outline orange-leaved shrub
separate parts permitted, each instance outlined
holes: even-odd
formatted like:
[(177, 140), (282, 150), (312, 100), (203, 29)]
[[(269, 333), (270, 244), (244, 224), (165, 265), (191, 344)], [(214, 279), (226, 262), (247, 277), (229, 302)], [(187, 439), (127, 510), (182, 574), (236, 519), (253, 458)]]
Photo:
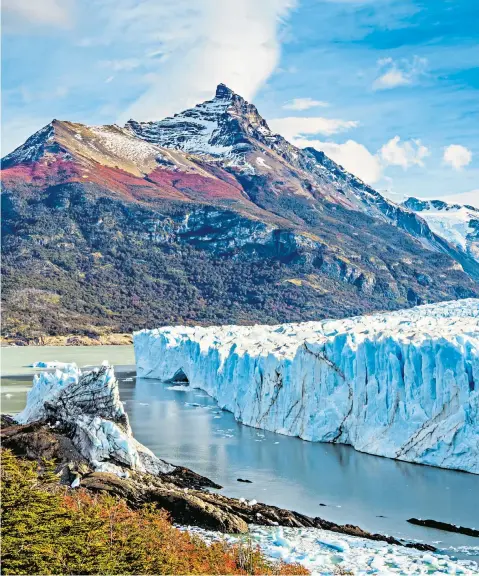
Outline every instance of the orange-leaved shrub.
[(107, 495), (93, 495), (82, 489), (73, 491), (59, 487), (49, 467), (43, 466), (40, 473), (36, 463), (18, 459), (8, 450), (2, 450), (1, 489), (2, 524), (1, 569), (2, 574), (194, 574), (308, 574), (307, 570), (298, 565), (269, 562), (253, 544), (230, 545), (223, 542), (216, 542), (209, 545), (199, 538), (179, 530), (172, 525), (165, 511), (149, 505), (139, 510), (131, 510), (125, 502)]

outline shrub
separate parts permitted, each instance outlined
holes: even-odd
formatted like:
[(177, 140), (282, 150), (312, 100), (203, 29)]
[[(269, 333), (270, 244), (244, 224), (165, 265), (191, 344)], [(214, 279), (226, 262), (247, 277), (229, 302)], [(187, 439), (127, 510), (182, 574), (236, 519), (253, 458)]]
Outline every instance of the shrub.
[(9, 450), (2, 450), (1, 490), (2, 495), (2, 574), (263, 574), (308, 574), (307, 570), (297, 565), (270, 563), (252, 544), (232, 546), (220, 541), (209, 545), (200, 539), (176, 528), (170, 522), (166, 512), (150, 506), (137, 510), (129, 509), (125, 502), (106, 495), (93, 496), (82, 489), (74, 491), (58, 486), (49, 462), (38, 468), (36, 463), (18, 460)]

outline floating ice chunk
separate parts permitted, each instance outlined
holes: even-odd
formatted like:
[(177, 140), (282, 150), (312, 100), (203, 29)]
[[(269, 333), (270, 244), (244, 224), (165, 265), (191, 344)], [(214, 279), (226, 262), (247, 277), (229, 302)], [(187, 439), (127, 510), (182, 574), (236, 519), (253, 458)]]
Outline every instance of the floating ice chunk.
[(68, 364), (64, 362), (54, 361), (38, 361), (26, 366), (30, 368), (52, 369), (58, 368), (59, 369), (65, 369), (65, 368)]

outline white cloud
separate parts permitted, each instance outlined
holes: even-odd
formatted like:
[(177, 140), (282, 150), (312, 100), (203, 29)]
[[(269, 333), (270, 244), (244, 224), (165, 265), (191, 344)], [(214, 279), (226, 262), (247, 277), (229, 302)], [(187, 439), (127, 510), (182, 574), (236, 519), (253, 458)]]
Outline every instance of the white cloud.
[(71, 2), (68, 0), (2, 0), (2, 11), (8, 16), (12, 16), (20, 21), (25, 21), (37, 25), (49, 25), (61, 27), (67, 27), (71, 24), (70, 8)]
[(298, 98), (294, 99), (283, 106), (284, 109), (294, 110), (298, 110), (300, 111), (309, 109), (315, 107), (327, 107), (328, 103), (323, 101), (315, 100), (311, 98), (307, 97), (308, 98)]
[(423, 159), (430, 154), (428, 148), (421, 144), (421, 140), (412, 140), (401, 143), (401, 138), (397, 135), (381, 147), (378, 153), (384, 165), (390, 165), (401, 166), (404, 170), (415, 165), (424, 166)]
[(317, 139), (310, 138), (306, 136), (319, 134), (329, 136), (357, 127), (359, 122), (318, 117), (305, 118), (299, 117), (286, 117), (272, 120), (268, 122), (269, 126), (299, 148), (312, 147), (322, 151), (328, 156), (347, 170), (371, 185), (381, 180), (391, 182), (389, 178), (383, 174), (386, 166), (400, 166), (405, 170), (413, 166), (424, 167), (424, 158), (429, 155), (429, 149), (416, 139), (402, 142), (399, 136), (395, 136), (387, 142), (375, 153), (371, 152), (367, 147), (354, 140), (350, 139), (343, 143), (327, 142)]
[(438, 199), (442, 200), (449, 203), (454, 203), (458, 204), (471, 205), (479, 209), (479, 189), (475, 189), (470, 191), (462, 193), (452, 194), (441, 196)]
[(323, 142), (318, 140), (296, 139), (295, 144), (301, 147), (311, 146), (322, 151), (333, 160), (358, 177), (368, 184), (373, 184), (381, 179), (382, 173), (382, 166), (380, 160), (376, 154), (372, 154), (365, 146), (353, 140), (349, 140), (342, 144), (327, 142)]
[(460, 170), (471, 162), (472, 158), (472, 154), (469, 149), (461, 145), (455, 144), (447, 146), (444, 150), (443, 159), (445, 163), (451, 166), (456, 170)]
[(235, 0), (173, 0), (144, 0), (132, 7), (130, 0), (100, 0), (102, 17), (105, 22), (105, 35), (136, 47), (140, 44), (145, 53), (153, 54), (160, 53), (168, 56), (157, 60), (151, 58), (149, 81), (143, 93), (119, 118), (120, 122), (132, 117), (138, 120), (159, 119), (202, 101), (213, 96), (216, 85), (222, 82), (247, 99), (251, 99), (276, 68), (280, 54), (280, 44), (279, 33), (282, 21), (296, 4), (296, 0), (243, 0), (239, 2)]
[(268, 121), (270, 128), (295, 144), (297, 139), (309, 134), (311, 135), (320, 134), (328, 136), (357, 127), (359, 123), (356, 121), (318, 117), (288, 117), (284, 118), (279, 118)]
[(427, 66), (427, 59), (414, 56), (412, 60), (405, 59), (395, 60), (391, 58), (384, 58), (377, 61), (379, 75), (373, 83), (373, 90), (385, 90), (395, 88), (401, 86), (413, 84), (418, 78), (424, 74)]

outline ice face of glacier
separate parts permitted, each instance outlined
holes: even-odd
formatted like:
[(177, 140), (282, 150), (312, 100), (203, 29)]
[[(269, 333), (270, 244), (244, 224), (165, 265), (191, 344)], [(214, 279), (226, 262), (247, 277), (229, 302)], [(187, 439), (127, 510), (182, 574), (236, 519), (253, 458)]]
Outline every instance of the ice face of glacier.
[(22, 424), (43, 420), (67, 429), (74, 445), (96, 470), (123, 473), (123, 467), (154, 474), (170, 472), (175, 468), (156, 457), (150, 450), (134, 439), (123, 404), (120, 400), (118, 384), (112, 367), (105, 362), (102, 367), (84, 373), (74, 364), (63, 364), (61, 368), (51, 373), (45, 372), (35, 376), (33, 386), (28, 394), (26, 408), (14, 418)]
[(138, 377), (170, 380), (181, 371), (191, 386), (205, 390), (244, 424), (314, 441), (344, 443), (364, 452), (419, 463), (479, 473), (479, 299), (467, 299), (417, 307), (397, 312), (344, 319), (272, 326), (168, 327), (134, 333), (134, 341)]

